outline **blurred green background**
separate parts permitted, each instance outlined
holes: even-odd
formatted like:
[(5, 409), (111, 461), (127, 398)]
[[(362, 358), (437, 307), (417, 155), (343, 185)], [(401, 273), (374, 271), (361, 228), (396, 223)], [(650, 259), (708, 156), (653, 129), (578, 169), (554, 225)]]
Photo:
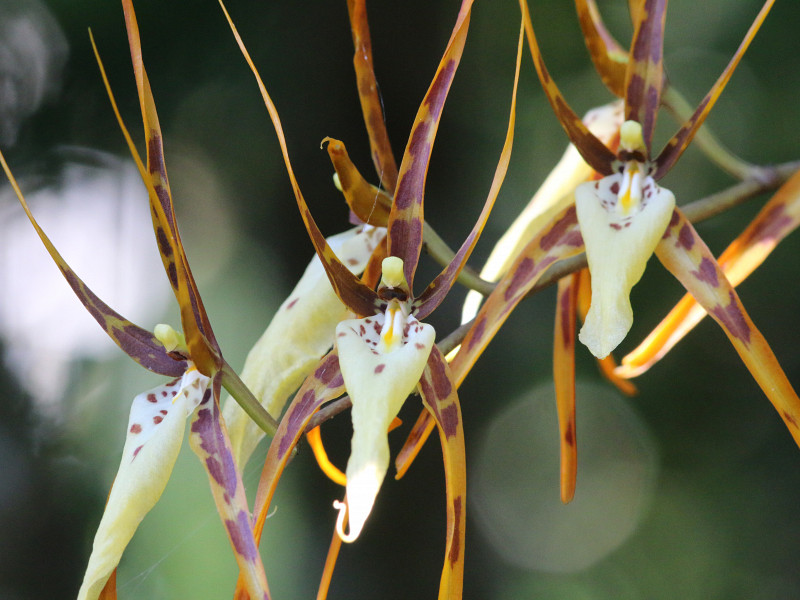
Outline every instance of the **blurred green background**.
[[(469, 471), (465, 598), (672, 599), (800, 598), (800, 452), (716, 325), (705, 321), (666, 359), (637, 381), (641, 394), (625, 399), (603, 381), (585, 349), (578, 349), (580, 466), (575, 504), (563, 508), (558, 499), (556, 428), (551, 385), (553, 290), (522, 303), (461, 388)], [(0, 338), (6, 359), (0, 378), (0, 599), (71, 598), (77, 592), (110, 482), (117, 467), (132, 396), (161, 382), (122, 356), (81, 308), (41, 250), (15, 199), (5, 189), (0, 197)], [(113, 2), (0, 0), (0, 117), (3, 148), (42, 222), (71, 265), (99, 295), (142, 326), (179, 321), (146, 224), (147, 208), (102, 86), (86, 32), (91, 27), (126, 122), (141, 146), (140, 116), (120, 4)], [(273, 131), (254, 82), (216, 3), (137, 1), (145, 62), (159, 111), (173, 193), (190, 260), (226, 359), (238, 367), (314, 253), (295, 206)], [(374, 179), (351, 66), (352, 49), (345, 1), (326, 0), (251, 2), (230, 0), (228, 7), (280, 112), (296, 174), (323, 232), (333, 234), (347, 228), (347, 210), (331, 182), (332, 167), (319, 145), (325, 135), (342, 139), (361, 172)], [(484, 201), (505, 135), (519, 22), (516, 1), (476, 1), (464, 57), (444, 112), (426, 186), (426, 218), (453, 246), (462, 242)], [(440, 449), (432, 439), (403, 481), (388, 476), (369, 522), (357, 543), (343, 548), (329, 598), (434, 598), (444, 550), (444, 489)], [(185, 449), (162, 500), (141, 526), (119, 569), (119, 592), (122, 599), (227, 598), (237, 572), (199, 464)], [(799, 3), (779, 0), (708, 121), (724, 143), (752, 162), (771, 163), (800, 158)], [(393, 147), (400, 157), (413, 117), (451, 32), (459, 3), (411, 1), (369, 3), (376, 69)], [(274, 598), (314, 598), (335, 519), (331, 503), (342, 492), (321, 475), (305, 445), (285, 474), (261, 546)], [(665, 60), (671, 82), (693, 102), (699, 101), (724, 67), (761, 5), (757, 0), (672, 0), (667, 17)], [(479, 265), (567, 147), (566, 139), (541, 92), (526, 49), (511, 170), (471, 264)], [(798, 240), (791, 236), (740, 289), (742, 299), (793, 382), (800, 382)], [(579, 114), (611, 99), (592, 69), (569, 0), (533, 0), (530, 7), (550, 71)], [(632, 349), (682, 294), (680, 286), (654, 260), (632, 297), (637, 321), (622, 350)], [(690, 149), (664, 182), (684, 204), (733, 183), (695, 149)], [(766, 195), (698, 227), (713, 251), (720, 252), (763, 204)], [(327, 424), (322, 433), (334, 462), (344, 466), (350, 442), (346, 414)], [(624, 0), (598, 2), (610, 28), (625, 45), (631, 36)], [(430, 320), (442, 337), (457, 325), (464, 291), (458, 288)], [(407, 425), (390, 437), (396, 452), (420, 406), (412, 397), (401, 415)], [(250, 490), (255, 488), (264, 444), (246, 469)], [(656, 139), (665, 140), (678, 125), (663, 114)], [(417, 279), (421, 285), (437, 273), (425, 258)]]

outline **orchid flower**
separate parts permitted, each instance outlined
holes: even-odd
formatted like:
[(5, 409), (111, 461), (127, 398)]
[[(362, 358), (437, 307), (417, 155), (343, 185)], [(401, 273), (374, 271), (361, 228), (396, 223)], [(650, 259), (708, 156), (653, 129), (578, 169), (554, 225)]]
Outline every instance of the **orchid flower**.
[[(370, 513), (389, 464), (387, 430), (408, 396), (418, 390), (425, 406), (439, 430), (445, 464), (448, 526), (445, 563), (440, 584), (440, 597), (460, 597), (463, 575), (463, 547), (465, 520), (465, 477), (463, 429), (455, 383), (443, 355), (435, 345), (435, 329), (423, 321), (446, 296), (472, 251), (494, 203), (507, 170), (513, 134), (516, 77), (507, 138), (487, 200), (475, 226), (450, 263), (420, 295), (413, 292), (413, 281), (423, 242), (423, 201), (426, 174), (443, 106), (462, 55), (473, 1), (464, 0), (446, 50), (417, 114), (399, 170), (387, 222), (387, 255), (381, 264), (381, 279), (376, 291), (356, 278), (335, 254), (316, 225), (294, 175), (278, 114), (232, 23), (233, 33), (256, 77), (277, 134), (300, 212), (318, 255), (339, 298), (356, 316), (337, 325), (334, 349), (322, 359), (312, 375), (304, 382), (283, 418), (269, 450), (256, 497), (256, 536), (260, 535), (269, 504), (286, 461), (314, 413), (326, 402), (348, 391), (352, 404), (353, 437), (346, 472), (346, 502), (336, 504), (340, 512), (336, 528), (339, 539), (350, 542), (358, 537)], [(349, 3), (357, 49), (364, 40), (365, 15), (363, 2)], [(340, 176), (353, 173), (337, 168), (346, 197), (364, 182)], [(379, 173), (391, 172), (387, 149), (374, 154)], [(336, 166), (344, 149), (334, 140), (328, 145)], [(361, 95), (365, 116), (375, 109), (367, 94)], [(356, 66), (360, 84), (370, 73), (359, 72), (358, 50)], [(517, 77), (521, 59), (518, 52)]]
[(121, 462), (94, 540), (93, 548), (78, 599), (116, 598), (114, 573), (123, 553), (142, 519), (157, 502), (167, 483), (182, 444), (186, 421), (190, 419), (190, 445), (207, 471), (213, 495), (247, 589), (252, 597), (267, 598), (266, 579), (251, 528), (251, 521), (240, 473), (233, 460), (230, 444), (219, 407), (219, 392), (223, 384), (245, 403), (262, 425), (274, 431), (277, 424), (269, 418), (223, 358), (195, 284), (179, 235), (164, 162), (161, 132), (150, 87), (142, 62), (137, 23), (130, 0), (122, 0), (147, 142), (147, 167), (143, 164), (119, 115), (98, 55), (98, 61), (113, 107), (149, 194), (154, 229), (165, 270), (179, 304), (184, 335), (165, 325), (158, 325), (153, 334), (123, 318), (93, 293), (63, 259), (34, 218), (4, 158), (0, 155), (3, 167), (25, 211), (46, 248), (80, 301), (119, 347), (142, 366), (154, 372), (176, 379), (136, 396), (132, 404)]

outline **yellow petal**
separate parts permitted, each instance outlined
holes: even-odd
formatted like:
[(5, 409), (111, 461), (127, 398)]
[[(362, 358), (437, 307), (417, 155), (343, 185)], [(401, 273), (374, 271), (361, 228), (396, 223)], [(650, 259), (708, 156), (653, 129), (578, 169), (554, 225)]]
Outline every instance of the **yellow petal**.
[(103, 515), (96, 534), (84, 579), (77, 600), (93, 600), (97, 598), (143, 518), (159, 499), (167, 483), (182, 444), (187, 416), (198, 406), (211, 381), (192, 367), (179, 379), (139, 395), (133, 401), (128, 426), (128, 431), (120, 465)]
[[(295, 288), (276, 313), (265, 332), (251, 350), (245, 362), (241, 378), (272, 417), (278, 418), (289, 395), (296, 390), (333, 343), (333, 335), (336, 324), (347, 315), (347, 310), (334, 292), (319, 258), (315, 255)], [(355, 273), (363, 271), (372, 252), (385, 234), (385, 229), (362, 226), (328, 238), (328, 242), (343, 262)], [(240, 466), (245, 464), (264, 433), (230, 397), (226, 402), (223, 413), (236, 460)]]
[(670, 191), (659, 187), (651, 177), (643, 177), (634, 169), (632, 173), (627, 168), (625, 174), (613, 174), (598, 181), (583, 184), (576, 189), (576, 209), (585, 246), (591, 278), (592, 296), (591, 305), (578, 338), (598, 358), (605, 358), (626, 336), (633, 322), (633, 315), (629, 297), (631, 289), (641, 278), (647, 262), (668, 226), (675, 204), (674, 196)]

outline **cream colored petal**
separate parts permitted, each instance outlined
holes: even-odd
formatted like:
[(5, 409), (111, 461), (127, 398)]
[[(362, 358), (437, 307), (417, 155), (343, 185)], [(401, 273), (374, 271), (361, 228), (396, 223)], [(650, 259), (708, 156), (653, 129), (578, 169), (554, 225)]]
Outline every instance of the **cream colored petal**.
[[(508, 269), (524, 246), (557, 214), (573, 201), (573, 192), (579, 184), (586, 181), (594, 171), (584, 161), (575, 147), (571, 143), (562, 157), (525, 208), (496, 244), (480, 273), (481, 277), (488, 281), (497, 281)], [(608, 144), (617, 134), (624, 118), (623, 104), (620, 100), (587, 112), (583, 120), (590, 131), (603, 142)], [(467, 295), (462, 312), (462, 323), (469, 321), (476, 316), (483, 298), (478, 292), (470, 291)]]
[(632, 288), (641, 278), (648, 260), (668, 226), (675, 204), (674, 196), (670, 191), (659, 187), (650, 176), (643, 179), (641, 186), (642, 197), (640, 204), (634, 206), (627, 214), (618, 201), (618, 194), (624, 183), (622, 174), (614, 174), (596, 182), (588, 182), (578, 187), (575, 194), (578, 219), (585, 246), (591, 278), (592, 297), (591, 306), (578, 338), (598, 358), (604, 358), (623, 340), (632, 325), (633, 317), (629, 296)]
[(192, 367), (182, 378), (139, 395), (133, 401), (128, 426), (128, 431), (120, 465), (103, 515), (96, 534), (84, 579), (77, 600), (93, 600), (98, 597), (112, 571), (116, 568), (125, 549), (143, 518), (160, 498), (170, 476), (183, 441), (186, 418), (199, 404), (211, 381)]
[(340, 365), (346, 388), (352, 400), (353, 439), (346, 471), (349, 518), (349, 534), (338, 531), (344, 541), (352, 541), (357, 538), (370, 512), (389, 465), (388, 427), (401, 408), (405, 400), (415, 389), (423, 372), (435, 338), (435, 330), (429, 325), (421, 323), (413, 317), (399, 319), (403, 334), (399, 343), (384, 352), (381, 330), (386, 338), (386, 316), (382, 314), (368, 318), (343, 321), (336, 328), (336, 341)]
[[(276, 313), (265, 332), (251, 350), (245, 362), (241, 378), (272, 416), (278, 419), (287, 399), (298, 387), (333, 343), (333, 334), (336, 324), (347, 316), (347, 310), (334, 292), (318, 257), (314, 256), (296, 287)], [(385, 229), (361, 226), (328, 238), (328, 242), (339, 257), (355, 274), (363, 271), (373, 251), (385, 234)], [(253, 450), (264, 434), (232, 398), (228, 398), (224, 407), (223, 414), (230, 437), (235, 459), (240, 466), (245, 465)]]

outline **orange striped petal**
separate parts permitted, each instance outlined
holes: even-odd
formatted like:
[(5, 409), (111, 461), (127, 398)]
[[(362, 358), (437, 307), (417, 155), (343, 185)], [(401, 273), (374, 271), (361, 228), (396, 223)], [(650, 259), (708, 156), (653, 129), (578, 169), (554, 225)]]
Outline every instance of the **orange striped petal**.
[(766, 340), (750, 319), (733, 287), (707, 247), (689, 222), (677, 208), (663, 240), (656, 249), (656, 256), (708, 312), (723, 329), (745, 365), (783, 419), (796, 443), (800, 446), (800, 401)]
[(558, 281), (554, 340), (553, 367), (556, 402), (559, 423), (560, 457), (560, 482), (562, 502), (567, 503), (573, 499), (575, 491), (577, 470), (577, 450), (575, 404), (575, 320), (579, 274), (573, 274)]
[(595, 67), (603, 82), (614, 95), (621, 98), (625, 96), (625, 81), (628, 57), (627, 51), (621, 47), (608, 31), (600, 16), (595, 0), (576, 0), (576, 8), (585, 42)]

